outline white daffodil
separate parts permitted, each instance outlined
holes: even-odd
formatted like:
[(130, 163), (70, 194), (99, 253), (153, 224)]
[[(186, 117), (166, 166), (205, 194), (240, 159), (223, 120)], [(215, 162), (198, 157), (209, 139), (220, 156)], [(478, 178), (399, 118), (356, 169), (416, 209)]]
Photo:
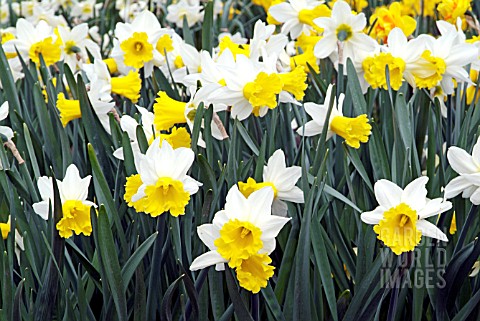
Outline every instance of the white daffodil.
[(325, 5), (321, 6), (325, 1), (299, 0), (288, 0), (288, 1), (273, 5), (268, 10), (269, 15), (279, 22), (283, 23), (281, 31), (284, 34), (290, 34), (291, 38), (295, 39), (303, 33), (308, 34), (315, 29), (314, 19), (320, 17), (328, 16), (330, 10)]
[[(5, 101), (0, 107), (0, 121), (4, 120), (8, 117), (9, 111), (9, 105), (8, 101)], [(0, 126), (0, 134), (6, 137), (7, 140), (9, 140), (13, 138), (14, 134), (11, 128), (6, 126)]]
[(468, 152), (458, 147), (453, 146), (448, 149), (447, 156), (449, 163), (453, 170), (460, 175), (450, 181), (445, 188), (445, 198), (450, 199), (462, 193), (462, 198), (469, 198), (472, 203), (476, 205), (480, 205), (480, 136), (473, 148), (472, 155), (468, 154)]
[(62, 48), (64, 62), (69, 66), (72, 72), (76, 72), (77, 68), (81, 67), (83, 63), (88, 61), (87, 49), (95, 59), (102, 59), (99, 46), (89, 38), (88, 30), (89, 32), (88, 24), (83, 23), (76, 26), (70, 30), (65, 27), (61, 26), (58, 27), (58, 33), (63, 43)]
[(168, 211), (174, 216), (184, 215), (186, 206), (190, 200), (190, 196), (196, 193), (202, 184), (186, 174), (192, 165), (194, 158), (194, 153), (191, 149), (182, 147), (175, 149), (165, 140), (160, 143), (160, 139), (158, 136), (149, 147), (145, 155), (142, 156), (139, 162), (138, 173), (127, 178), (127, 181), (125, 186), (126, 190), (124, 197), (130, 207), (134, 207), (137, 212), (144, 212), (154, 217), (158, 216)]
[[(93, 202), (87, 200), (89, 187), (91, 179), (91, 174), (82, 179), (76, 166), (73, 164), (67, 168), (63, 181), (57, 180), (58, 187), (62, 206), (63, 218), (57, 223), (56, 227), (61, 237), (68, 238), (72, 236), (74, 231), (78, 235), (82, 233), (87, 236), (91, 235), (92, 227), (90, 217), (90, 209), (92, 206), (97, 207)], [(54, 195), (52, 178), (44, 176), (39, 178), (37, 184), (42, 200), (43, 201), (33, 204), (33, 208), (36, 213), (45, 220), (48, 220), (50, 204), (54, 209)]]
[[(331, 17), (323, 17), (313, 20), (319, 27), (324, 29), (323, 37), (317, 43), (314, 48), (314, 55), (319, 58), (324, 58), (329, 57), (336, 66), (339, 63), (345, 65), (348, 57), (354, 60), (355, 53), (358, 51), (370, 52), (377, 44), (375, 40), (367, 35), (363, 31), (366, 26), (366, 19), (364, 13), (354, 15), (349, 5), (343, 1), (336, 1), (331, 12)], [(339, 45), (343, 48), (342, 57), (339, 57), (339, 53), (338, 49)]]
[(61, 60), (61, 42), (54, 33), (52, 27), (43, 20), (39, 22), (36, 26), (21, 17), (16, 23), (17, 39), (8, 40), (3, 46), (5, 53), (16, 57), (16, 49), (27, 63), (31, 59), (38, 67), (40, 64), (40, 56), (41, 54), (47, 66), (49, 66)]
[(270, 186), (274, 192), (274, 200), (272, 206), (272, 214), (286, 217), (288, 208), (286, 203), (283, 201), (287, 201), (297, 203), (304, 203), (304, 196), (303, 192), (299, 187), (295, 186), (296, 183), (301, 176), (301, 167), (298, 166), (286, 167), (285, 156), (283, 151), (279, 149), (273, 153), (263, 171), (263, 182), (257, 182), (252, 178), (248, 178), (247, 183), (239, 182), (239, 189), (247, 199), (254, 191), (264, 188), (266, 186)]
[(114, 47), (112, 51), (111, 57), (120, 60), (127, 66), (136, 69), (144, 68), (146, 78), (150, 76), (153, 70), (153, 66), (158, 64), (164, 59), (157, 49), (157, 42), (161, 35), (161, 27), (159, 21), (152, 12), (146, 10), (136, 16), (132, 23), (124, 23), (120, 22), (116, 25), (114, 33), (115, 33)]
[(283, 84), (282, 80), (275, 70), (265, 62), (261, 63), (254, 61), (241, 54), (237, 54), (235, 64), (229, 68), (223, 70), (224, 80), (225, 85), (212, 93), (208, 99), (213, 103), (218, 103), (232, 106), (231, 113), (231, 117), (243, 120), (247, 118), (252, 113), (257, 116), (263, 116), (267, 113), (268, 109), (276, 108), (278, 104), (277, 99), (277, 95), (283, 90)]
[[(375, 89), (378, 88), (388, 89), (386, 77), (386, 66), (388, 65), (389, 71), (390, 85), (392, 89), (399, 90), (402, 84), (404, 79), (415, 88), (415, 78), (412, 73), (412, 68), (419, 59), (425, 48), (423, 41), (419, 38), (408, 41), (406, 36), (400, 28), (395, 28), (388, 34), (388, 46), (378, 47), (379, 51), (369, 53), (364, 57), (362, 57), (363, 52), (355, 56), (355, 61), (359, 63), (359, 68), (355, 68), (359, 71), (359, 78), (361, 82), (367, 83)], [(365, 93), (368, 86), (361, 86)]]
[[(344, 93), (340, 94), (338, 103), (334, 97), (333, 105), (328, 124), (327, 135), (327, 139), (331, 138), (334, 133), (344, 138), (349, 146), (356, 148), (360, 148), (360, 142), (365, 143), (368, 141), (368, 137), (371, 133), (371, 126), (368, 122), (367, 114), (363, 114), (354, 118), (343, 116), (342, 109), (343, 109)], [(321, 134), (323, 130), (329, 110), (333, 86), (329, 84), (325, 99), (324, 104), (304, 103), (305, 111), (313, 118), (303, 126), (297, 129), (297, 133), (302, 136), (313, 136)]]
[(452, 204), (442, 198), (428, 199), (427, 194), (426, 185), (428, 181), (428, 177), (423, 176), (414, 180), (403, 189), (388, 180), (382, 179), (376, 182), (374, 188), (375, 196), (379, 206), (372, 211), (362, 213), (361, 218), (363, 222), (374, 226), (374, 230), (378, 238), (396, 254), (412, 251), (420, 242), (422, 236), (426, 236), (447, 242), (448, 238), (438, 227), (426, 220), (428, 218), (439, 214), (451, 209)]
[(241, 286), (255, 293), (267, 285), (267, 281), (273, 274), (273, 267), (268, 264), (272, 261), (268, 256), (275, 249), (276, 243), (275, 238), (283, 227), (290, 219), (283, 217), (272, 215), (271, 210), (274, 193), (271, 187), (265, 187), (253, 193), (246, 199), (234, 184), (230, 189), (226, 197), (225, 208), (215, 214), (212, 224), (205, 224), (198, 227), (197, 231), (200, 238), (210, 251), (197, 257), (192, 263), (189, 269), (193, 271), (216, 265), (216, 270), (224, 270), (226, 262), (232, 268), (236, 268), (237, 276)]
[(478, 59), (478, 49), (472, 44), (466, 43), (459, 38), (459, 35), (455, 28), (446, 28), (444, 24), (440, 23), (438, 28), (443, 32), (441, 36), (436, 39), (428, 35), (422, 35), (418, 37), (425, 44), (425, 49), (420, 58), (412, 67), (411, 71), (415, 78), (416, 87), (423, 88), (433, 89), (439, 85), (444, 94), (449, 95), (454, 92), (454, 81), (471, 83), (469, 76), (464, 67)]
[(140, 92), (142, 83), (138, 71), (130, 70), (126, 76), (112, 77), (105, 62), (100, 59), (95, 59), (94, 64), (85, 64), (81, 67), (85, 72), (90, 82), (90, 88), (94, 89), (102, 101), (111, 101), (111, 94), (116, 94), (128, 98), (134, 103), (136, 103), (140, 97)]
[(170, 22), (175, 24), (179, 28), (183, 28), (183, 23), (185, 17), (187, 21), (188, 27), (192, 27), (194, 25), (198, 22), (203, 20), (204, 12), (200, 10), (204, 9), (203, 8), (198, 0), (181, 0), (177, 2), (172, 4), (167, 7), (167, 13), (166, 20)]
[(71, 6), (71, 11), (70, 15), (73, 17), (77, 17), (82, 21), (86, 21), (94, 16), (95, 12), (99, 13), (99, 10), (103, 4), (99, 3), (100, 4), (96, 4), (96, 0), (84, 0), (82, 1), (73, 1), (72, 5)]

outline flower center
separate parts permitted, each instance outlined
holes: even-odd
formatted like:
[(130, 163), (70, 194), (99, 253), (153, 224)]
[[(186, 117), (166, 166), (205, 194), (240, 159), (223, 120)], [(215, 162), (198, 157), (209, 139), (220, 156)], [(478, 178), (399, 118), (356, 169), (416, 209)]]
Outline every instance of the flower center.
[(364, 143), (368, 142), (368, 137), (371, 133), (371, 126), (368, 122), (367, 114), (363, 114), (355, 118), (351, 118), (343, 116), (338, 116), (334, 117), (330, 124), (330, 129), (338, 135), (342, 137), (346, 140), (346, 144), (354, 148), (360, 148), (360, 142)]
[(257, 108), (257, 112), (260, 107), (267, 107), (271, 109), (275, 108), (277, 105), (277, 101), (276, 97), (282, 90), (283, 84), (281, 78), (276, 74), (267, 74), (264, 72), (260, 72), (257, 76), (255, 80), (246, 84), (243, 89), (243, 95), (250, 103), (254, 107), (254, 115), (259, 116), (259, 114), (255, 112), (255, 108)]
[(148, 41), (148, 35), (144, 32), (134, 32), (133, 36), (123, 41), (120, 45), (120, 47), (124, 53), (124, 61), (125, 65), (136, 68), (140, 68), (143, 67), (144, 63), (148, 62), (153, 59), (153, 47)]
[(397, 206), (390, 209), (384, 213), (384, 217), (378, 224), (374, 226), (374, 230), (379, 240), (383, 241), (385, 245), (391, 248), (394, 253), (398, 255), (405, 252), (411, 251), (419, 244), (422, 233), (415, 227), (418, 219), (417, 213), (406, 204), (402, 203)]
[(178, 180), (175, 180), (169, 177), (162, 177), (157, 180), (156, 185), (150, 185), (145, 188), (144, 212), (151, 215), (153, 218), (169, 210), (170, 214), (174, 216), (183, 215), (185, 212), (185, 207), (188, 203), (190, 199), (190, 194), (185, 190), (182, 182)]
[(72, 100), (66, 99), (64, 93), (59, 93), (57, 96), (56, 106), (60, 113), (60, 117), (63, 127), (66, 127), (69, 122), (75, 119), (81, 118), (82, 115), (81, 112), (79, 100)]
[(220, 237), (215, 240), (214, 244), (217, 248), (218, 253), (224, 258), (229, 261), (229, 266), (234, 268), (241, 265), (243, 260), (247, 259), (258, 252), (263, 247), (263, 243), (261, 239), (262, 232), (258, 227), (247, 221), (241, 221), (237, 219), (233, 219), (223, 225), (220, 231)]
[(342, 24), (338, 26), (336, 30), (336, 35), (338, 40), (344, 42), (342, 41), (347, 41), (353, 36), (353, 32), (351, 26), (347, 24)]
[(30, 47), (29, 52), (29, 57), (35, 64), (39, 65), (40, 61), (40, 53), (44, 60), (46, 65), (49, 66), (55, 63), (60, 60), (61, 55), (61, 51), (59, 46), (55, 43), (53, 41), (52, 37), (48, 37), (36, 43), (35, 43)]
[(433, 56), (429, 50), (423, 52), (421, 57), (424, 61), (424, 67), (426, 72), (430, 72), (432, 74), (427, 77), (421, 77), (415, 76), (415, 82), (419, 88), (426, 88), (430, 89), (434, 87), (441, 81), (446, 70), (446, 63), (442, 58)]
[(63, 216), (61, 220), (57, 223), (56, 227), (59, 232), (60, 236), (64, 238), (68, 238), (72, 236), (74, 231), (78, 235), (82, 233), (87, 236), (91, 235), (92, 227), (90, 217), (90, 205), (86, 205), (81, 202), (83, 201), (75, 200), (67, 200), (62, 206), (62, 210)]
[(68, 55), (73, 54), (79, 53), (80, 52), (80, 48), (77, 47), (75, 42), (71, 40), (65, 43), (65, 51)]
[(268, 255), (264, 254), (254, 254), (247, 259), (242, 261), (242, 263), (237, 267), (236, 272), (239, 285), (249, 291), (255, 293), (259, 293), (260, 289), (266, 287), (268, 279), (273, 276), (275, 267), (269, 265), (272, 261)]
[(364, 76), (368, 83), (375, 89), (380, 87), (387, 90), (388, 86), (386, 76), (386, 68), (388, 65), (389, 71), (390, 84), (393, 90), (399, 90), (403, 80), (403, 74), (406, 64), (401, 58), (394, 57), (389, 53), (380, 53), (378, 54), (364, 59), (362, 66), (365, 73)]
[(111, 77), (111, 92), (123, 96), (129, 99), (134, 103), (136, 103), (140, 96), (141, 84), (141, 80), (138, 72), (131, 70), (126, 76), (118, 77)]

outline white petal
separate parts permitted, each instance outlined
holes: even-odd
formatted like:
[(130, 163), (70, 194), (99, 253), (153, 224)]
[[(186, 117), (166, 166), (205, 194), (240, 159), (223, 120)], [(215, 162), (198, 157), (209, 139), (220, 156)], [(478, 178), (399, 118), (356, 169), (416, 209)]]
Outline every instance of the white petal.
[(427, 193), (426, 185), (428, 181), (428, 177), (423, 176), (416, 179), (407, 185), (402, 193), (402, 197), (401, 201), (409, 205), (412, 209), (417, 210), (421, 209), (425, 206)]
[(461, 175), (451, 180), (446, 186), (444, 192), (444, 196), (446, 199), (450, 199), (456, 196), (472, 185), (470, 181), (466, 179), (466, 177)]
[(233, 217), (238, 218), (243, 217), (248, 214), (249, 208), (247, 200), (239, 190), (237, 185), (233, 185), (228, 192), (226, 197), (225, 210), (227, 212), (229, 217)]
[(272, 205), (272, 215), (278, 215), (276, 216), (286, 217), (288, 213), (288, 205), (283, 201), (277, 198), (275, 198)]
[(273, 215), (272, 215), (258, 225), (262, 231), (262, 239), (275, 239), (278, 234), (283, 227), (287, 222), (291, 220), (291, 218), (284, 217)]
[(274, 197), (274, 192), (271, 187), (267, 186), (250, 194), (247, 200), (249, 208), (250, 216), (250, 222), (254, 223), (263, 221), (265, 216), (271, 216), (271, 209)]
[(462, 174), (471, 174), (477, 172), (478, 170), (474, 163), (471, 155), (470, 155), (464, 150), (455, 146), (453, 146), (448, 149), (447, 157), (449, 162), (451, 166), (457, 173)]
[(381, 206), (376, 207), (374, 210), (369, 212), (365, 212), (361, 214), (361, 220), (367, 224), (375, 225), (379, 223), (383, 218), (384, 217), (383, 213), (384, 213), (386, 209)]
[(394, 207), (401, 203), (401, 199), (403, 191), (400, 187), (395, 184), (394, 183), (384, 179), (381, 179), (375, 183), (374, 189), (376, 198), (379, 205), (387, 209)]
[(210, 251), (208, 252), (203, 254), (195, 259), (192, 263), (190, 267), (190, 271), (195, 271), (201, 269), (214, 265), (228, 262), (216, 251)]
[(278, 191), (277, 197), (282, 200), (291, 202), (296, 203), (304, 203), (304, 193), (299, 187), (295, 186), (293, 188), (287, 191)]
[(197, 233), (199, 237), (206, 246), (211, 250), (216, 250), (216, 246), (214, 245), (214, 241), (218, 238), (220, 237), (219, 230), (215, 228), (216, 227), (212, 224), (204, 224), (202, 225), (197, 227)]
[(316, 122), (312, 120), (308, 122), (303, 126), (299, 128), (298, 128), (296, 132), (301, 136), (309, 137), (318, 135), (322, 133), (323, 129), (323, 125), (320, 125)]
[(9, 140), (13, 138), (14, 137), (14, 133), (13, 133), (12, 129), (6, 126), (0, 126), (0, 134), (4, 136)]
[(48, 201), (43, 201), (33, 204), (33, 208), (34, 210), (42, 219), (47, 220), (49, 215), (49, 201), (47, 200)]
[(421, 231), (422, 235), (433, 238), (448, 242), (448, 239), (446, 235), (435, 225), (425, 220), (419, 220), (416, 225), (417, 229)]
[(420, 219), (424, 219), (444, 212), (452, 208), (452, 206), (451, 202), (447, 201), (445, 201), (441, 198), (435, 198), (437, 199), (429, 200), (426, 205), (422, 210), (418, 212)]
[(8, 101), (5, 101), (0, 107), (0, 120), (4, 120), (8, 116), (9, 112), (9, 105)]

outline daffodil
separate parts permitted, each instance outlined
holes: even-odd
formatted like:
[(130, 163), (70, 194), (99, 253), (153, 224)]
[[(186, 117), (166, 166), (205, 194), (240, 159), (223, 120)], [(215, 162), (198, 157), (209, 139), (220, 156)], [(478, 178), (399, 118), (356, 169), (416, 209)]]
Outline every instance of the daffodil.
[(224, 70), (224, 78), (225, 86), (216, 90), (209, 96), (209, 100), (214, 103), (228, 104), (232, 106), (231, 113), (232, 118), (237, 118), (244, 121), (252, 112), (255, 116), (263, 116), (267, 113), (268, 109), (276, 108), (278, 104), (277, 95), (283, 90), (283, 82), (279, 75), (271, 68), (264, 63), (258, 63), (250, 59), (243, 55), (237, 55), (235, 64), (233, 68)]
[(314, 23), (314, 19), (321, 17), (328, 17), (330, 14), (330, 9), (325, 5), (323, 1), (301, 0), (291, 0), (273, 5), (268, 10), (269, 15), (277, 21), (283, 23), (282, 28), (282, 33), (286, 34), (290, 34), (291, 38), (295, 39), (302, 34), (302, 32), (309, 34), (312, 31), (316, 29), (318, 30), (318, 26)]
[(426, 185), (428, 181), (428, 177), (419, 177), (411, 182), (403, 189), (388, 180), (383, 179), (376, 182), (374, 187), (375, 195), (379, 206), (371, 212), (365, 212), (361, 214), (362, 221), (368, 224), (374, 225), (374, 230), (378, 238), (396, 254), (413, 251), (420, 242), (422, 237), (425, 236), (441, 240), (447, 242), (448, 238), (439, 228), (426, 219), (446, 211), (453, 207), (451, 203), (441, 198), (431, 199), (426, 198), (427, 194)]
[[(338, 104), (335, 97), (334, 100), (332, 109), (328, 124), (327, 135), (327, 140), (335, 134), (339, 135), (345, 139), (346, 144), (354, 148), (359, 148), (361, 143), (366, 143), (371, 133), (371, 126), (368, 122), (367, 115), (363, 114), (354, 118), (343, 116), (342, 110), (344, 97), (344, 94), (340, 94)], [(325, 99), (324, 104), (306, 103), (304, 104), (305, 110), (313, 119), (297, 130), (297, 134), (304, 136), (313, 136), (321, 134), (323, 130), (332, 97), (331, 96), (333, 86), (329, 85)]]
[(447, 156), (449, 163), (453, 170), (459, 174), (459, 176), (451, 180), (445, 187), (445, 197), (448, 199), (452, 198), (462, 193), (462, 198), (469, 198), (472, 203), (476, 205), (480, 205), (480, 138), (479, 138), (473, 148), (471, 156), (466, 150), (453, 146), (448, 149)]
[(248, 178), (247, 183), (239, 182), (239, 189), (245, 197), (249, 197), (254, 192), (266, 186), (270, 186), (274, 192), (274, 200), (272, 206), (272, 214), (286, 217), (288, 208), (285, 202), (286, 201), (297, 203), (304, 203), (304, 197), (303, 192), (299, 187), (295, 186), (296, 183), (301, 176), (301, 167), (295, 166), (287, 167), (286, 164), (284, 152), (281, 150), (276, 150), (269, 159), (267, 164), (264, 168), (263, 173), (263, 182), (257, 182), (252, 178)]
[(377, 7), (376, 6), (374, 14), (370, 18), (370, 25), (372, 25), (372, 31), (370, 35), (375, 39), (384, 43), (386, 43), (390, 32), (396, 27), (401, 29), (404, 34), (408, 37), (412, 34), (416, 27), (416, 20), (408, 15), (401, 15), (401, 4), (398, 2), (393, 2), (387, 7), (383, 6)]
[(464, 19), (466, 11), (471, 9), (471, 0), (441, 0), (437, 7), (437, 10), (441, 19), (451, 23), (455, 23), (458, 17)]
[(185, 208), (190, 200), (190, 196), (196, 193), (202, 184), (187, 175), (187, 173), (193, 162), (194, 158), (194, 154), (192, 150), (184, 147), (173, 149), (166, 139), (160, 144), (160, 137), (157, 137), (140, 160), (138, 168), (138, 173), (127, 178), (126, 186), (126, 191), (124, 197), (130, 207), (134, 207), (137, 212), (144, 212), (154, 217), (158, 216), (168, 211), (172, 216), (176, 216), (185, 214)]
[[(17, 259), (17, 260), (20, 265), (20, 252), (25, 250), (23, 238), (17, 229), (15, 229), (14, 238), (15, 236), (15, 252)], [(6, 240), (11, 231), (11, 216), (9, 215), (6, 223), (0, 223), (0, 232), (3, 239)]]
[(49, 66), (61, 60), (61, 40), (54, 33), (52, 27), (42, 20), (35, 26), (23, 18), (19, 18), (16, 25), (17, 34), (17, 38), (7, 41), (3, 46), (6, 54), (16, 54), (16, 49), (25, 61), (33, 61), (38, 67), (40, 64), (40, 56), (41, 54), (47, 66)]
[(167, 8), (167, 14), (166, 19), (170, 22), (175, 24), (179, 28), (183, 28), (183, 23), (184, 17), (187, 21), (188, 28), (194, 25), (198, 22), (203, 20), (203, 14), (202, 7), (198, 0), (181, 0), (169, 5)]
[(437, 86), (441, 86), (443, 92), (448, 95), (452, 94), (454, 90), (454, 80), (457, 82), (465, 82), (470, 83), (470, 79), (468, 74), (464, 67), (478, 59), (478, 50), (474, 45), (466, 43), (459, 35), (454, 25), (437, 22), (437, 26), (443, 35), (436, 39), (428, 35), (422, 35), (418, 37), (425, 44), (425, 49), (420, 58), (412, 67), (412, 73), (414, 76), (417, 87), (431, 89)]
[[(67, 168), (63, 181), (57, 180), (58, 187), (62, 206), (62, 219), (57, 223), (56, 227), (61, 237), (66, 238), (72, 237), (73, 233), (78, 235), (83, 234), (88, 237), (92, 231), (92, 227), (90, 217), (90, 207), (98, 207), (92, 202), (87, 200), (89, 187), (91, 179), (91, 174), (82, 179), (76, 166), (73, 164)], [(37, 184), (42, 200), (43, 201), (33, 204), (33, 208), (36, 213), (46, 221), (49, 217), (49, 209), (55, 207), (54, 200), (53, 183), (51, 177), (44, 176), (39, 178)]]
[[(316, 57), (321, 58), (329, 57), (335, 65), (339, 63), (345, 65), (347, 58), (354, 58), (355, 52), (360, 51), (371, 51), (377, 44), (375, 40), (363, 33), (366, 23), (366, 19), (364, 14), (360, 13), (356, 15), (352, 14), (350, 6), (345, 1), (336, 1), (332, 9), (331, 17), (324, 17), (313, 20), (320, 28), (324, 29), (323, 36), (317, 43), (314, 49), (314, 53)], [(337, 51), (340, 43), (342, 52)]]
[(58, 27), (58, 33), (63, 44), (62, 43), (63, 61), (69, 66), (73, 73), (74, 72), (83, 65), (82, 64), (88, 61), (87, 49), (95, 59), (101, 59), (101, 55), (99, 46), (89, 38), (88, 31), (88, 24), (83, 23), (69, 30), (65, 27), (61, 26)]
[(157, 42), (161, 35), (161, 29), (159, 21), (152, 12), (146, 10), (135, 17), (132, 23), (117, 23), (114, 33), (116, 37), (111, 57), (120, 60), (127, 66), (135, 69), (144, 68), (145, 76), (148, 77), (152, 74), (154, 64), (160, 63), (163, 59), (161, 54), (156, 50)]
[(272, 260), (267, 256), (275, 249), (276, 243), (275, 238), (283, 227), (291, 219), (283, 217), (271, 215), (271, 208), (274, 197), (274, 193), (271, 187), (266, 187), (254, 192), (246, 199), (234, 184), (227, 194), (225, 208), (215, 214), (212, 224), (205, 224), (198, 227), (197, 231), (200, 238), (210, 251), (196, 258), (190, 266), (190, 270), (195, 271), (215, 264), (217, 270), (224, 270), (224, 264), (236, 269), (237, 275), (241, 286), (254, 293), (267, 286), (268, 279), (273, 275), (273, 267), (269, 265)]

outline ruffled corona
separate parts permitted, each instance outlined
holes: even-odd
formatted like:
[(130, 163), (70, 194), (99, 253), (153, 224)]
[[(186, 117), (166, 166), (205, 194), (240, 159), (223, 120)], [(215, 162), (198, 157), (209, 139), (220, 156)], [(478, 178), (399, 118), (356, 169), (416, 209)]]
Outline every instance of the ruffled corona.
[(90, 211), (91, 205), (85, 205), (82, 201), (78, 200), (67, 200), (62, 206), (63, 217), (56, 225), (58, 231), (61, 237), (68, 238), (72, 236), (74, 231), (78, 235), (82, 233), (86, 236), (90, 235), (92, 231), (92, 227), (90, 217)]
[(263, 247), (263, 243), (261, 239), (262, 232), (260, 228), (247, 221), (241, 221), (237, 219), (232, 219), (223, 225), (222, 229), (220, 231), (220, 237), (215, 240), (214, 243), (217, 248), (218, 253), (225, 259), (229, 261), (228, 265), (232, 268), (239, 267), (242, 263), (242, 261), (259, 252), (258, 251)]
[(243, 89), (243, 95), (250, 103), (253, 107), (255, 116), (259, 116), (258, 109), (265, 106), (271, 109), (275, 108), (277, 105), (277, 96), (282, 90), (283, 85), (280, 77), (276, 74), (268, 74), (264, 72), (260, 72), (254, 81), (247, 83)]
[(139, 174), (136, 174), (131, 176), (126, 179), (125, 190), (124, 199), (127, 203), (128, 206), (133, 207), (138, 211), (142, 212), (144, 207), (143, 200), (141, 199), (135, 202), (132, 201), (132, 197), (138, 192), (138, 190), (143, 183)]
[(426, 69), (431, 72), (431, 75), (427, 77), (422, 77), (415, 75), (415, 82), (418, 88), (424, 88), (431, 89), (435, 87), (442, 79), (447, 67), (445, 62), (442, 58), (433, 56), (429, 50), (423, 52), (421, 58), (424, 60)]
[(261, 290), (259, 289), (267, 287), (268, 279), (273, 276), (275, 267), (270, 265), (272, 261), (268, 255), (264, 254), (256, 254), (251, 256), (247, 259), (242, 261), (242, 262), (236, 269), (236, 273), (238, 281), (240, 286), (249, 291), (253, 293), (257, 293)]
[(378, 237), (379, 240), (383, 241), (385, 245), (391, 248), (394, 253), (398, 255), (402, 253), (412, 251), (420, 242), (422, 234), (417, 228), (416, 226), (418, 218), (416, 212), (411, 207), (404, 203), (400, 203), (400, 204), (383, 213), (383, 219), (373, 228)]
[(81, 112), (79, 100), (72, 100), (66, 99), (64, 93), (59, 93), (57, 96), (56, 106), (60, 113), (60, 119), (62, 123), (63, 127), (66, 127), (69, 122), (75, 119), (81, 118)]
[(169, 97), (166, 92), (160, 91), (153, 107), (155, 116), (154, 121), (155, 126), (157, 130), (166, 130), (170, 129), (173, 125), (177, 124), (186, 123), (185, 113), (187, 104), (183, 102), (177, 101)]
[(40, 64), (40, 56), (41, 54), (47, 66), (52, 65), (60, 60), (61, 56), (61, 50), (59, 45), (55, 42), (54, 42), (52, 37), (48, 37), (36, 43), (35, 43), (30, 47), (29, 52), (29, 57), (31, 61), (38, 65)]
[(371, 133), (371, 126), (368, 122), (368, 117), (364, 114), (360, 115), (355, 118), (351, 118), (343, 116), (338, 116), (334, 117), (331, 123), (330, 127), (333, 132), (340, 136), (344, 138), (347, 144), (348, 145), (354, 148), (360, 148), (360, 142), (364, 143), (368, 142), (368, 137)]
[(283, 90), (288, 92), (294, 95), (296, 100), (302, 100), (305, 94), (305, 91), (308, 86), (306, 82), (307, 78), (307, 75), (303, 66), (298, 66), (290, 72), (279, 75), (283, 83)]
[(169, 211), (172, 216), (177, 216), (185, 213), (185, 207), (188, 203), (190, 199), (190, 194), (184, 190), (183, 182), (167, 177), (160, 177), (155, 185), (150, 185), (145, 187), (145, 198), (142, 198), (144, 207), (143, 211), (153, 217), (155, 217), (165, 212)]
[(254, 192), (263, 188), (264, 187), (269, 186), (273, 189), (274, 193), (274, 197), (277, 197), (278, 191), (273, 183), (269, 182), (267, 182), (257, 183), (254, 178), (249, 177), (246, 183), (242, 182), (239, 182), (238, 184), (240, 192), (247, 198)]
[(181, 147), (191, 148), (191, 137), (185, 127), (173, 127), (170, 134), (160, 134), (160, 137), (161, 141), (165, 140), (175, 149)]
[(140, 92), (142, 83), (138, 72), (134, 71), (130, 71), (126, 76), (118, 77), (111, 77), (111, 92), (123, 96), (131, 100), (134, 104), (137, 102), (140, 96)]
[(379, 88), (388, 89), (386, 74), (386, 68), (388, 65), (389, 71), (390, 85), (393, 90), (397, 90), (401, 87), (403, 79), (403, 75), (406, 65), (402, 58), (394, 57), (389, 53), (379, 53), (372, 57), (368, 57), (363, 61), (362, 66), (365, 73), (364, 76), (367, 81), (374, 89)]

